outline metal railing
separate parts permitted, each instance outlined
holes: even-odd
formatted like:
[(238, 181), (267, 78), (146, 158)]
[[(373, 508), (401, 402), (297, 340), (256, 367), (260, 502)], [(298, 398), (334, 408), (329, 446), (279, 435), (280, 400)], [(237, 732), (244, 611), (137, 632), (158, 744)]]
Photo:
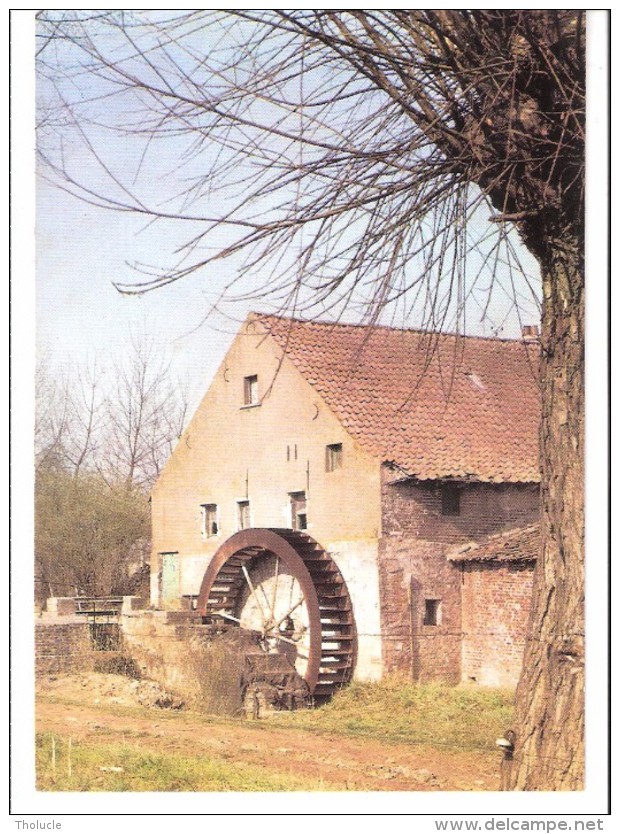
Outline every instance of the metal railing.
[(121, 640), (119, 618), (123, 602), (122, 597), (108, 597), (104, 598), (79, 596), (75, 597), (76, 613), (85, 616), (89, 626), (90, 636), (95, 650), (107, 652), (120, 650)]
[(79, 596), (74, 598), (76, 607), (76, 613), (96, 618), (99, 617), (114, 617), (119, 615), (121, 611), (123, 601), (122, 597), (108, 597), (104, 598)]

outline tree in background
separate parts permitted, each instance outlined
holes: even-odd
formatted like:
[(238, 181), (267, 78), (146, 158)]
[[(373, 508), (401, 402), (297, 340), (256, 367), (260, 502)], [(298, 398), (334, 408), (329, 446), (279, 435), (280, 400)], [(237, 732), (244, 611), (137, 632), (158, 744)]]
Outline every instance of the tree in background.
[(90, 473), (76, 477), (61, 469), (47, 469), (37, 472), (35, 492), (35, 552), (41, 597), (82, 595), (91, 596), (105, 596), (120, 592), (127, 580), (129, 570), (138, 568), (140, 557), (139, 544), (149, 536), (149, 511), (147, 497), (139, 491), (127, 491), (124, 483), (109, 486), (98, 474)]
[(38, 601), (42, 602), (47, 596), (84, 594), (91, 596), (123, 592), (129, 575), (143, 565), (145, 545), (150, 535), (149, 491), (182, 430), (187, 406), (181, 386), (175, 384), (169, 366), (158, 357), (153, 346), (135, 339), (132, 350), (121, 365), (108, 370), (114, 382), (110, 388), (106, 375), (95, 368), (77, 370), (72, 379), (55, 376), (48, 363), (40, 362), (37, 370), (35, 428), (36, 454), (35, 507), (35, 551)]
[[(584, 591), (583, 538), (585, 13), (578, 10), (244, 10), (233, 12), (44, 12), (40, 14), (39, 76), (54, 86), (57, 108), (44, 108), (40, 150), (49, 174), (60, 186), (92, 202), (162, 221), (182, 220), (191, 228), (177, 264), (120, 289), (139, 293), (181, 279), (221, 257), (246, 253), (245, 271), (263, 268), (264, 295), (291, 312), (340, 314), (351, 305), (363, 305), (367, 321), (385, 320), (386, 311), (416, 308), (429, 328), (462, 327), (468, 299), (488, 279), (489, 294), (501, 287), (518, 304), (516, 234), (539, 264), (542, 281), (541, 390), (542, 551), (536, 570), (531, 624), (517, 700), (514, 788), (523, 789), (579, 789), (583, 784)], [(158, 203), (140, 184), (140, 175), (153, 167), (155, 147), (173, 137), (188, 174), (177, 191)], [(134, 174), (122, 180), (95, 140), (104, 117), (98, 104), (104, 93), (111, 126), (145, 144)], [(80, 137), (107, 180), (93, 186), (54, 150), (54, 128)], [(225, 228), (232, 239), (214, 252), (206, 249), (216, 231)], [(80, 82), (94, 85), (92, 97), (73, 95), (62, 74), (80, 88)], [(221, 289), (224, 295), (235, 292), (234, 282)]]
[(124, 483), (128, 491), (135, 489), (150, 490), (181, 433), (187, 414), (187, 401), (182, 390), (171, 378), (170, 366), (157, 358), (154, 344), (133, 340), (131, 351), (121, 366), (115, 369), (115, 381), (106, 401), (102, 449), (98, 465), (103, 476), (112, 483)]

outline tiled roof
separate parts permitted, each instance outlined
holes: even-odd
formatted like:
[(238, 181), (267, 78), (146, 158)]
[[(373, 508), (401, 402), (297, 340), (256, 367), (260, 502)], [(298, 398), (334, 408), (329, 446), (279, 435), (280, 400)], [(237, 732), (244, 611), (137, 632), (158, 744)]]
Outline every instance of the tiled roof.
[(537, 383), (538, 345), (521, 341), (444, 335), (382, 327), (309, 322), (277, 317), (260, 317), (261, 322), (309, 383), (317, 390), (350, 434), (372, 454), (401, 468), (406, 474), (421, 480), (451, 478), (495, 482), (536, 482), (540, 480), (538, 445), (540, 410), (539, 388)]
[(540, 546), (540, 524), (537, 523), (526, 527), (521, 527), (487, 537), (479, 542), (468, 542), (451, 549), (447, 554), (448, 561), (457, 562), (532, 562), (537, 560)]

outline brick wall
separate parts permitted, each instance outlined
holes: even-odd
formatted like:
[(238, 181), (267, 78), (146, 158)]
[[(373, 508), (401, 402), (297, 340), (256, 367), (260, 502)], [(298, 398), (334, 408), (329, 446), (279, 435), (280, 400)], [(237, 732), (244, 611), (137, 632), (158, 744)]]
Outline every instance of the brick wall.
[(63, 623), (56, 623), (43, 621), (35, 624), (35, 667), (37, 675), (89, 671), (94, 668), (94, 653), (90, 635), (89, 626), (86, 621)]
[[(382, 538), (379, 551), (379, 570), (384, 672), (400, 671), (420, 682), (438, 678), (451, 683), (460, 681), (461, 620), (460, 575), (444, 558), (442, 545), (405, 536)], [(437, 625), (424, 625), (425, 598), (440, 600), (439, 621)]]
[[(538, 490), (536, 485), (466, 484), (460, 491), (460, 515), (442, 516), (441, 483), (422, 484), (409, 481), (394, 483), (395, 473), (384, 467), (382, 475), (382, 534), (379, 546), (379, 572), (384, 671), (402, 671), (416, 680), (442, 679), (454, 684), (462, 679), (461, 663), (463, 626), (462, 599), (463, 571), (446, 560), (445, 552), (449, 545), (474, 539), (515, 526), (529, 524), (538, 518)], [(426, 600), (440, 600), (436, 625), (424, 625)]]
[(463, 679), (490, 686), (514, 687), (517, 683), (521, 667), (532, 591), (533, 563), (513, 563), (509, 564), (468, 562), (461, 565), (463, 581), (462, 590), (462, 624), (463, 632), (462, 675)]
[(430, 482), (426, 485), (410, 481), (389, 484), (394, 475), (384, 467), (382, 498), (382, 532), (384, 536), (397, 534), (445, 544), (453, 544), (471, 539), (476, 539), (512, 527), (529, 525), (539, 519), (539, 501), (537, 485), (525, 484), (468, 484), (461, 487), (460, 514), (453, 516), (441, 516), (441, 482)]

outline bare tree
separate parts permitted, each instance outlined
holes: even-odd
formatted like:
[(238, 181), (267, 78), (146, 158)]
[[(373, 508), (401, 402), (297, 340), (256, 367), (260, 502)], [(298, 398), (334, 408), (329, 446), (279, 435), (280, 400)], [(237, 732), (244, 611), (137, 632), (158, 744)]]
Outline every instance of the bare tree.
[[(47, 113), (40, 148), (49, 175), (62, 187), (94, 203), (164, 221), (184, 221), (190, 229), (177, 264), (164, 270), (144, 268), (144, 280), (119, 286), (124, 292), (142, 292), (178, 280), (219, 258), (247, 253), (244, 268), (251, 271), (260, 263), (265, 279), (264, 295), (289, 310), (311, 313), (362, 303), (371, 322), (390, 310), (422, 309), (429, 327), (462, 326), (466, 303), (490, 272), (490, 292), (503, 287), (515, 304), (519, 263), (514, 241), (517, 233), (539, 264), (542, 277), (541, 381), (543, 408), (541, 439), (543, 551), (537, 566), (530, 634), (517, 699), (517, 732), (514, 786), (520, 789), (577, 789), (583, 784), (583, 447), (583, 417), (585, 12), (531, 10), (244, 10), (233, 12), (102, 13), (46, 12), (41, 14), (40, 72), (60, 102), (55, 129), (80, 136), (105, 182), (87, 181), (55, 152)], [(171, 137), (182, 146), (186, 177), (180, 190), (159, 204), (139, 182), (155, 143)], [(145, 141), (138, 169), (125, 180), (95, 142), (104, 118), (97, 103), (105, 95), (116, 128), (126, 137)], [(72, 95), (61, 76), (69, 74), (76, 90), (84, 77), (93, 85), (91, 99)], [(219, 229), (230, 230), (230, 243), (212, 252), (205, 248)], [(221, 292), (235, 293), (234, 281)]]
[(136, 337), (127, 356), (106, 368), (94, 365), (74, 368), (71, 375), (54, 371), (43, 360), (37, 365), (35, 438), (37, 469), (59, 469), (77, 478), (84, 472), (101, 474), (110, 486), (123, 482), (127, 489), (149, 490), (171, 452), (182, 431), (187, 413), (187, 394), (184, 386), (174, 377), (169, 364), (158, 353), (154, 344)]
[(55, 377), (50, 373), (48, 360), (39, 356), (35, 371), (35, 461), (37, 469), (59, 465), (64, 456), (63, 440), (67, 430), (68, 414), (68, 397), (66, 389), (66, 382)]
[(35, 556), (39, 603), (49, 595), (108, 594), (122, 588), (130, 570), (140, 562), (144, 543), (149, 537), (149, 511), (147, 493), (181, 433), (187, 408), (183, 388), (174, 381), (168, 365), (156, 355), (154, 346), (135, 339), (132, 352), (122, 367), (108, 368), (108, 376), (117, 380), (111, 390), (105, 376), (94, 367), (75, 369), (73, 376), (55, 376), (49, 364), (41, 361), (36, 372), (36, 409)]
[(103, 389), (96, 365), (84, 370), (78, 370), (74, 386), (69, 392), (69, 418), (64, 449), (64, 455), (74, 477), (78, 477), (84, 468), (92, 470), (97, 456), (103, 417)]
[(53, 368), (47, 360), (40, 358), (37, 363), (35, 385), (35, 456), (37, 469), (58, 469), (78, 477), (84, 469), (94, 471), (100, 438), (105, 394), (105, 389), (96, 365), (75, 369), (71, 375)]
[(106, 479), (114, 483), (123, 482), (129, 491), (135, 488), (148, 491), (153, 484), (181, 434), (187, 413), (187, 402), (184, 389), (173, 382), (169, 365), (157, 359), (153, 343), (133, 339), (131, 352), (114, 370), (116, 381), (107, 401), (103, 451), (99, 465), (100, 470)]

